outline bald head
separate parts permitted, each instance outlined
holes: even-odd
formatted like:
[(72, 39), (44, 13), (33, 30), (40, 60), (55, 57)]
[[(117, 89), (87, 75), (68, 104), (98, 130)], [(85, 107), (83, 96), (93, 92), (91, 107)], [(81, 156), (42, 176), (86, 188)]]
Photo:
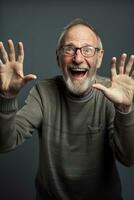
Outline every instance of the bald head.
[(92, 27), (89, 23), (82, 19), (78, 19), (80, 18), (74, 20), (66, 26), (63, 31), (60, 35), (58, 40), (57, 49), (60, 49), (64, 44), (65, 46), (65, 39), (66, 35), (70, 32), (70, 30), (74, 29), (75, 27), (79, 28), (77, 30), (80, 32), (76, 33), (76, 36), (81, 33), (81, 29), (85, 27), (85, 30), (88, 29), (90, 33), (94, 35), (94, 38), (95, 36), (97, 40), (97, 44), (96, 44), (98, 48), (103, 49), (103, 47), (100, 37), (95, 29), (95, 28)]

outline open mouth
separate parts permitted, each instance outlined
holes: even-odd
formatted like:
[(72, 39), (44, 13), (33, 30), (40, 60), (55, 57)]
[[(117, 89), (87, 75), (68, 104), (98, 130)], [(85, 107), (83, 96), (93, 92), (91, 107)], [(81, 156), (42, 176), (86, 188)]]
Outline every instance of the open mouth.
[(85, 78), (86, 74), (87, 76), (88, 70), (89, 69), (83, 68), (69, 68), (69, 72), (70, 72), (72, 78), (75, 79), (81, 79)]

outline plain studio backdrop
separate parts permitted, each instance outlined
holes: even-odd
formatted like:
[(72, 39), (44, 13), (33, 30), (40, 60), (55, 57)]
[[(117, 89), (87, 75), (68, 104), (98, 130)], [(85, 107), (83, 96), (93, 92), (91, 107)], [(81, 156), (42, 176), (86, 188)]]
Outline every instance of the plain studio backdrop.
[[(4, 43), (7, 48), (7, 39), (13, 39), (16, 46), (19, 41), (24, 42), (25, 52), (24, 70), (25, 74), (32, 73), (36, 74), (38, 76), (38, 80), (51, 77), (60, 73), (56, 61), (55, 51), (58, 37), (61, 30), (67, 24), (74, 18), (81, 17), (86, 20), (97, 29), (101, 36), (105, 52), (103, 63), (101, 69), (97, 72), (101, 75), (110, 77), (110, 61), (112, 56), (116, 56), (118, 61), (121, 54), (126, 52), (129, 56), (134, 53), (134, 26), (133, 22), (134, 16), (134, 2), (129, 0), (124, 1), (114, 0), (109, 1), (107, 0), (86, 0), (78, 1), (74, 0), (58, 1), (54, 0), (44, 1), (37, 0), (33, 1), (22, 1), (4, 0), (0, 2), (0, 40), (4, 42)], [(35, 200), (35, 193), (34, 180), (38, 164), (38, 141), (37, 132), (35, 132), (29, 141), (28, 140), (20, 147), (9, 153), (0, 154), (0, 200)], [(117, 162), (123, 188), (123, 195), (125, 200), (134, 200), (134, 167), (125, 167), (118, 163)], [(22, 107), (30, 89), (35, 83), (35, 81), (29, 83), (21, 92), (19, 95), (19, 106)]]

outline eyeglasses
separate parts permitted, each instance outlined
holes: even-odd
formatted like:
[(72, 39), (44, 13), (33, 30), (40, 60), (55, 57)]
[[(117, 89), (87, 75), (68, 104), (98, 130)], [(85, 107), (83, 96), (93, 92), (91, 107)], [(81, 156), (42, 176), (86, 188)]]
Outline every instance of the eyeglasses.
[(73, 46), (69, 45), (64, 45), (66, 46), (62, 46), (60, 50), (61, 54), (67, 56), (74, 56), (76, 54), (77, 50), (80, 50), (81, 54), (85, 57), (93, 57), (95, 54), (95, 52), (101, 50), (98, 48), (96, 48), (92, 46), (88, 45), (84, 46), (80, 48), (77, 48)]

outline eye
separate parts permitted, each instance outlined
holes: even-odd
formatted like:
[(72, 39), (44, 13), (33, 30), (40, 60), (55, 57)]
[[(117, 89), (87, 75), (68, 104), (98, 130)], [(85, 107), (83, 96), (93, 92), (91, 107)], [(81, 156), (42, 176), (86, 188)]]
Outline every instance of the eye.
[(85, 46), (87, 47), (83, 47), (83, 52), (86, 54), (92, 54), (94, 50), (94, 48), (90, 46)]
[(71, 46), (65, 46), (64, 49), (64, 53), (69, 54), (73, 54), (74, 52), (74, 48)]

